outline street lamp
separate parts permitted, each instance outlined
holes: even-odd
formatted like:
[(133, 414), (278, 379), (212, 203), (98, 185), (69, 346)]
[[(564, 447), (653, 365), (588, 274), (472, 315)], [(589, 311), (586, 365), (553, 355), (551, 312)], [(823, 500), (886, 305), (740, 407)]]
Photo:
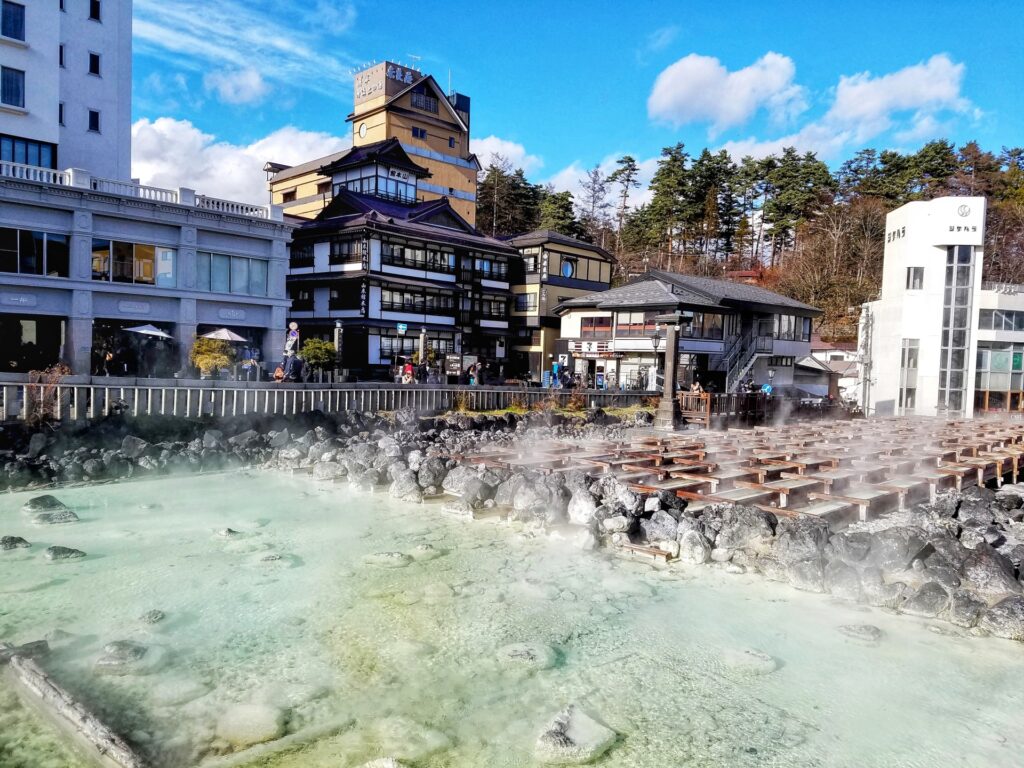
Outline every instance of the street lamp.
[(335, 381), (339, 380), (342, 363), (343, 324), (341, 319), (335, 319), (334, 337), (335, 359), (335, 369), (334, 373)]
[(663, 338), (656, 324), (655, 330), (650, 337), (655, 359), (655, 377), (657, 376), (659, 367), (658, 362), (658, 350), (661, 344)]
[(767, 372), (769, 381), (769, 387), (773, 388), (772, 382), (773, 382), (776, 372), (775, 368), (769, 368)]

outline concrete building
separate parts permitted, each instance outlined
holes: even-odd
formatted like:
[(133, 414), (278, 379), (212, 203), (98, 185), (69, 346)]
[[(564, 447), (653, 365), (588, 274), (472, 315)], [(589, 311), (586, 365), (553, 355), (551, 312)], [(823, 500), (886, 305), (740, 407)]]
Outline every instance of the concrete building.
[[(403, 149), (427, 174), (418, 180), (416, 201), (423, 202), (446, 198), (455, 212), (471, 226), (475, 225), (477, 180), (480, 164), (470, 150), (470, 97), (457, 93), (446, 94), (432, 76), (392, 62), (382, 62), (358, 72), (354, 79), (354, 110), (345, 119), (352, 124), (352, 143), (354, 147), (373, 145), (396, 138)], [(265, 168), (270, 175), (271, 203), (282, 205), (288, 215), (314, 219), (331, 199), (330, 180), (319, 172), (321, 168), (329, 167), (342, 152), (290, 167), (271, 162)]]
[(0, 37), (0, 161), (47, 168), (88, 168), (97, 178), (125, 180), (131, 177), (131, 151), (132, 0), (64, 0), (53, 2), (3, 0), (2, 7), (2, 33)]
[(567, 300), (610, 288), (614, 257), (600, 247), (553, 231), (538, 230), (504, 239), (519, 252), (520, 258), (513, 261), (511, 276), (514, 299), (511, 316), (514, 331), (512, 361), (516, 373), (539, 383), (561, 350), (555, 347), (560, 338), (561, 320), (555, 312), (555, 307)]
[[(0, 371), (14, 373), (40, 369), (62, 360), (77, 374), (168, 375), (182, 368), (195, 336), (225, 326), (246, 339), (246, 346), (268, 361), (280, 358), (288, 304), (285, 283), (290, 226), (284, 223), (279, 210), (207, 198), (188, 189), (168, 190), (97, 179), (79, 170), (62, 172), (0, 162)], [(153, 341), (154, 337), (124, 332), (126, 328), (149, 325), (173, 338), (174, 344)], [(114, 370), (102, 360), (107, 351), (117, 353)]]
[(979, 197), (951, 197), (909, 203), (887, 215), (882, 288), (878, 299), (862, 307), (859, 341), (863, 406), (871, 414), (970, 415), (992, 412), (1024, 411), (1024, 287), (983, 282), (986, 199)]
[(779, 294), (751, 285), (653, 270), (623, 286), (567, 300), (554, 310), (561, 318), (561, 336), (568, 341), (570, 369), (584, 377), (596, 380), (601, 373), (610, 387), (652, 389), (659, 374), (658, 366), (665, 349), (657, 346), (667, 335), (654, 318), (679, 311), (682, 319), (678, 336), (678, 383), (687, 387), (696, 379), (704, 388), (722, 392), (736, 392), (746, 383), (771, 384), (782, 392), (797, 388), (793, 374), (797, 360), (809, 356), (813, 317), (820, 315), (820, 310)]
[(314, 221), (304, 223), (295, 230), (287, 285), (293, 306), (289, 316), (300, 324), (303, 337), (333, 338), (336, 326), (343, 329), (342, 366), (361, 378), (384, 378), (389, 368), (418, 352), (421, 338), (438, 366), (452, 355), (459, 370), (478, 360), (489, 362), (494, 375), (505, 369), (509, 351), (509, 262), (518, 255), (509, 244), (482, 235), (456, 212), (447, 198), (421, 202), (417, 185), (429, 172), (408, 155), (397, 138), (355, 147), (317, 171), (333, 187), (330, 201)]

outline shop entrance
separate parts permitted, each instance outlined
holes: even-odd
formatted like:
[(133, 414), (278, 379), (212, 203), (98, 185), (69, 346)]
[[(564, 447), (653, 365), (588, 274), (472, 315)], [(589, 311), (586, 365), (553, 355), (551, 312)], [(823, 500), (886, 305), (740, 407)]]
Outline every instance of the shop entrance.
[(66, 320), (60, 317), (28, 316), (8, 314), (0, 314), (0, 371), (11, 373), (26, 373), (33, 370), (43, 370), (58, 363), (64, 358)]
[(177, 344), (173, 339), (175, 325), (170, 323), (129, 320), (95, 319), (93, 323), (92, 356), (91, 373), (95, 376), (113, 376), (167, 378), (173, 377), (178, 367)]

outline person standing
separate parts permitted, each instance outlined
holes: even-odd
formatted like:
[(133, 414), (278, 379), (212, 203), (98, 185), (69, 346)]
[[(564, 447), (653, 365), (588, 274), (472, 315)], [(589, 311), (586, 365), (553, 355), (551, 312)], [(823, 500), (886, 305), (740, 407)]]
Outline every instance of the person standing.
[(285, 380), (294, 380), (296, 365), (296, 358), (299, 348), (299, 338), (298, 324), (294, 321), (289, 324), (284, 350), (284, 359), (282, 365)]

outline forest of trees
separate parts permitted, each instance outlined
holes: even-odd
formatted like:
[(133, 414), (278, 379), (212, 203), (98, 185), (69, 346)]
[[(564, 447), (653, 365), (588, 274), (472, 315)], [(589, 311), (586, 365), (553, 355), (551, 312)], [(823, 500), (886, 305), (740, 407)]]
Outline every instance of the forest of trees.
[(939, 139), (910, 154), (864, 148), (833, 171), (813, 154), (786, 148), (780, 154), (734, 162), (725, 150), (691, 155), (681, 143), (663, 150), (644, 202), (640, 203), (639, 166), (633, 157), (621, 157), (610, 175), (594, 167), (580, 181), (580, 197), (530, 183), (524, 172), (498, 156), (480, 175), (476, 218), (480, 230), (498, 237), (543, 227), (597, 243), (616, 254), (618, 281), (654, 268), (711, 276), (735, 270), (754, 270), (763, 285), (825, 310), (821, 331), (840, 338), (856, 334), (856, 313), (850, 311), (879, 291), (886, 213), (910, 201), (949, 195), (975, 195), (989, 198), (984, 279), (1024, 284), (1024, 148), (1004, 148), (996, 155), (971, 142), (959, 147)]

